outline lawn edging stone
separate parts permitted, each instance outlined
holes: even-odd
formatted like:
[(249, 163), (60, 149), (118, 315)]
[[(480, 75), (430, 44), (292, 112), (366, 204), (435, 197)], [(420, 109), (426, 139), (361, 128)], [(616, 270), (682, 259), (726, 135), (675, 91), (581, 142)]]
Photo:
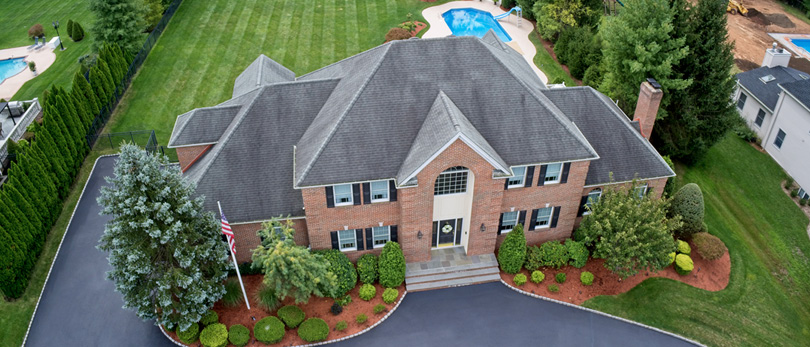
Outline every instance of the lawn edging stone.
[(592, 309), (547, 297), (527, 292), (511, 285), (502, 279), (499, 281), (507, 287), (518, 293), (534, 298), (543, 300), (571, 307), (593, 313), (639, 326), (651, 330), (668, 335), (698, 346), (706, 346), (698, 342), (676, 334), (638, 322)]

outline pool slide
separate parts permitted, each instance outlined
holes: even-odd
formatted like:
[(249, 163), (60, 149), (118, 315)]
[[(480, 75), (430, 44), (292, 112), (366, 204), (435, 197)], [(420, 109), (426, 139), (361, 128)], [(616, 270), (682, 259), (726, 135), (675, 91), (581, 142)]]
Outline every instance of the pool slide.
[(510, 14), (513, 12), (517, 12), (519, 15), (522, 11), (520, 7), (513, 7), (507, 12), (506, 13), (495, 16), (493, 17), (497, 20), (505, 18)]

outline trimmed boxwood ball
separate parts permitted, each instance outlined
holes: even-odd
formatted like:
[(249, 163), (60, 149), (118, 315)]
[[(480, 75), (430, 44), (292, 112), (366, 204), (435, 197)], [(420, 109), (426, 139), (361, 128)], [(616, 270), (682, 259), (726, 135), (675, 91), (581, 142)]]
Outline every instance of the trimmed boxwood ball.
[(197, 341), (199, 337), (200, 330), (198, 324), (194, 323), (189, 328), (185, 330), (177, 331), (177, 335), (181, 342), (187, 344), (191, 344)]
[(697, 252), (705, 259), (710, 260), (715, 260), (720, 258), (726, 253), (727, 249), (722, 240), (715, 236), (704, 232), (693, 234), (692, 240), (697, 248)]
[(400, 246), (397, 242), (390, 241), (385, 244), (378, 260), (379, 282), (383, 287), (390, 288), (397, 287), (403, 283), (405, 278), (406, 265), (404, 256)]
[(505, 239), (498, 250), (497, 260), (502, 271), (511, 274), (517, 274), (523, 265), (526, 258), (527, 249), (526, 245), (526, 241), (522, 225), (519, 224), (514, 227), (512, 231), (508, 233)]
[(556, 284), (552, 284), (548, 286), (549, 291), (552, 292), (559, 292), (559, 288)]
[(218, 323), (219, 319), (218, 315), (215, 311), (211, 310), (208, 310), (202, 317), (200, 321), (200, 322), (203, 326), (207, 326), (216, 323)]
[(545, 276), (542, 271), (537, 270), (532, 272), (530, 279), (533, 283), (537, 283), (538, 284), (542, 282), (544, 280)]
[(215, 323), (205, 327), (202, 331), (200, 335), (200, 341), (203, 347), (225, 347), (228, 343), (228, 332), (227, 327), (223, 324), (219, 323)]
[(588, 286), (592, 285), (594, 280), (594, 275), (591, 273), (586, 271), (581, 273), (580, 278), (582, 284), (586, 286)]
[(373, 311), (376, 314), (382, 313), (386, 309), (385, 305), (381, 304), (378, 304), (374, 306)]
[(318, 318), (309, 318), (300, 325), (298, 329), (298, 336), (305, 341), (309, 342), (313, 342), (322, 341), (326, 339), (329, 333), (329, 327), (327, 323), (322, 319)]
[(678, 240), (677, 243), (677, 251), (678, 253), (690, 255), (691, 253), (691, 248), (688, 243), (682, 240)]
[(390, 304), (396, 301), (399, 295), (399, 293), (397, 289), (391, 288), (386, 288), (383, 292), (382, 298), (385, 303)]
[(527, 277), (523, 274), (516, 274), (513, 278), (514, 285), (521, 286), (527, 282)]
[(673, 197), (671, 201), (670, 210), (670, 215), (681, 215), (683, 224), (682, 228), (677, 231), (680, 237), (688, 237), (694, 233), (702, 231), (705, 210), (704, 209), (704, 199), (700, 187), (694, 183), (690, 183), (683, 186)]
[(270, 344), (281, 341), (285, 333), (285, 324), (275, 316), (268, 316), (255, 323), (253, 330), (254, 337), (259, 341)]
[(334, 249), (329, 249), (325, 250), (319, 250), (314, 252), (323, 256), (323, 260), (329, 262), (328, 270), (337, 276), (337, 284), (333, 292), (329, 293), (328, 297), (337, 298), (347, 294), (346, 293), (355, 287), (357, 282), (357, 273), (353, 265), (346, 254)]
[(348, 325), (348, 323), (344, 320), (342, 320), (337, 323), (336, 322), (335, 330), (340, 331), (347, 329)]
[(279, 309), (277, 312), (278, 317), (283, 321), (288, 328), (292, 329), (297, 327), (303, 322), (305, 318), (305, 314), (302, 309), (297, 306), (293, 305), (288, 305)]
[(373, 254), (365, 254), (359, 258), (357, 262), (357, 270), (360, 281), (365, 284), (374, 284), (378, 277), (378, 261), (377, 257)]
[(675, 268), (677, 273), (681, 275), (687, 275), (693, 270), (694, 266), (693, 262), (690, 256), (683, 254), (678, 254), (675, 259)]
[(561, 284), (565, 282), (566, 280), (566, 274), (564, 273), (557, 273), (555, 277), (556, 281), (556, 282)]
[(365, 323), (368, 319), (367, 315), (361, 313), (356, 316), (356, 322), (359, 324)]
[(245, 346), (249, 342), (250, 338), (250, 333), (248, 328), (243, 325), (238, 324), (230, 327), (228, 334), (228, 339), (230, 343), (238, 347)]
[(374, 285), (370, 284), (365, 284), (360, 287), (359, 292), (359, 296), (362, 300), (367, 301), (369, 301), (373, 299), (376, 295), (376, 288)]

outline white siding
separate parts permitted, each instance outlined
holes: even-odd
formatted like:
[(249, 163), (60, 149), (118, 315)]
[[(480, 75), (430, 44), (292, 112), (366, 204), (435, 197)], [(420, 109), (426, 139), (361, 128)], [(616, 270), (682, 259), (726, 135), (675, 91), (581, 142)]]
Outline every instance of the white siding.
[[(752, 130), (755, 132), (760, 139), (764, 138), (774, 118), (771, 112), (768, 111), (766, 107), (761, 104), (750, 94), (741, 88), (738, 88), (738, 90), (735, 94), (734, 99), (735, 108), (736, 108), (740, 93), (745, 93), (747, 97), (745, 104), (741, 111), (738, 107), (737, 109), (741, 116)], [(761, 126), (756, 126), (755, 121), (757, 115), (760, 109), (765, 112), (765, 117)]]
[[(767, 137), (763, 143), (763, 147), (798, 184), (806, 190), (810, 190), (810, 112), (794, 99), (782, 92), (776, 107), (776, 120), (770, 129)], [(777, 134), (780, 129), (787, 134), (780, 149), (773, 145)]]

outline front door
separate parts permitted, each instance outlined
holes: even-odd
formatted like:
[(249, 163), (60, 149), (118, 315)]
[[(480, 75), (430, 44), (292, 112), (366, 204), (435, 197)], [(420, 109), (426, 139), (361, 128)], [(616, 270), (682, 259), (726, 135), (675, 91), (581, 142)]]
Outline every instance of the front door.
[(462, 232), (463, 219), (459, 218), (460, 219), (452, 219), (437, 221), (433, 222), (432, 246), (435, 248), (450, 247), (460, 245)]

